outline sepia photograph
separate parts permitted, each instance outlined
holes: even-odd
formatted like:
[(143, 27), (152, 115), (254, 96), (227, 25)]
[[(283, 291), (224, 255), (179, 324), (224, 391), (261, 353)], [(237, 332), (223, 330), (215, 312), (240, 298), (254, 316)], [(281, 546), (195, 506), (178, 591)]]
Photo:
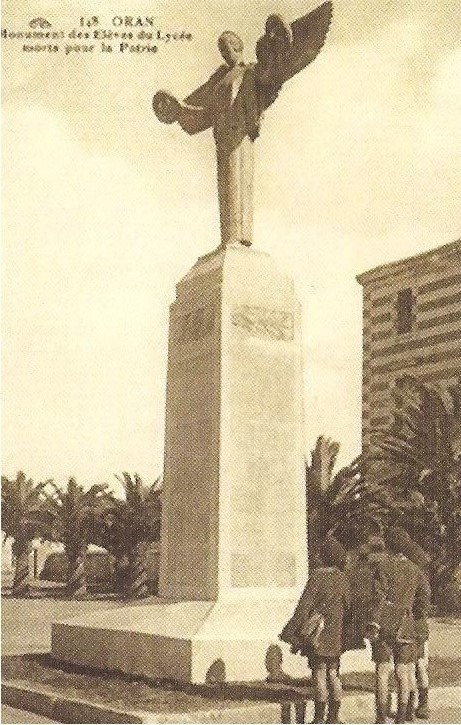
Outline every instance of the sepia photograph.
[(461, 723), (461, 4), (428, 0), (195, 0), (192, 6), (173, 0), (4, 0), (2, 11), (2, 276), (1, 723)]

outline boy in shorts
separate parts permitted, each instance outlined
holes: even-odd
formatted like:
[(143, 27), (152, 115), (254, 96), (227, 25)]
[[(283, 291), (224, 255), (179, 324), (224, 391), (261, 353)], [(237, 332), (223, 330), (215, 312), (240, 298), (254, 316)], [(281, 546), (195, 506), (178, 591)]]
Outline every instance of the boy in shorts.
[[(395, 526), (388, 529), (386, 536), (387, 545), (401, 556), (413, 562), (419, 568), (419, 584), (413, 608), (413, 614), (415, 626), (415, 637), (414, 660), (409, 666), (410, 689), (409, 702), (407, 712), (407, 721), (412, 721), (415, 715), (421, 719), (429, 719), (428, 695), (429, 691), (428, 668), (428, 647), (429, 631), (428, 618), (430, 607), (430, 586), (428, 578), (425, 572), (429, 561), (423, 550), (418, 551), (418, 547), (412, 541), (408, 533), (400, 527)], [(418, 701), (418, 705), (415, 713), (416, 696)]]
[(372, 653), (376, 668), (376, 723), (386, 723), (389, 699), (389, 678), (393, 668), (397, 682), (397, 713), (395, 723), (405, 723), (413, 706), (410, 696), (411, 688), (411, 671), (417, 655), (416, 644), (416, 630), (413, 609), (416, 602), (423, 601), (427, 596), (427, 591), (417, 566), (402, 556), (392, 540), (388, 541), (388, 552), (384, 540), (375, 536), (369, 543), (369, 558), (373, 573), (372, 614), (368, 629), (368, 638), (372, 644)]

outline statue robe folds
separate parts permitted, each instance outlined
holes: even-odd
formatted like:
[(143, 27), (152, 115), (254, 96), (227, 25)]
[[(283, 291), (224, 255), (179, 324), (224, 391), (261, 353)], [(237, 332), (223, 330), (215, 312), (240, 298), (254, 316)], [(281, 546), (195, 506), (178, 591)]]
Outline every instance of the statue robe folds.
[(153, 105), (157, 118), (166, 123), (177, 121), (188, 134), (194, 134), (212, 127), (216, 145), (218, 192), (220, 209), (221, 245), (240, 243), (250, 246), (252, 239), (254, 154), (253, 143), (258, 136), (263, 112), (275, 101), (284, 83), (315, 59), (322, 47), (331, 21), (332, 3), (328, 0), (311, 12), (288, 25), (277, 15), (271, 15), (266, 22), (266, 31), (256, 44), (257, 63), (246, 63), (239, 57), (219, 67), (203, 85), (181, 102), (165, 91), (160, 91), (154, 96)]

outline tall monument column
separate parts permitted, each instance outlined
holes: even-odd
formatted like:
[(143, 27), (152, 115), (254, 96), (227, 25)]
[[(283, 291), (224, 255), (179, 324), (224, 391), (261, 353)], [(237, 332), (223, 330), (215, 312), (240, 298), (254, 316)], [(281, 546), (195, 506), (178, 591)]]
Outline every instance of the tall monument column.
[(300, 311), (291, 280), (278, 269), (268, 254), (237, 244), (221, 248), (200, 260), (177, 286), (177, 296), (170, 313), (162, 539), (159, 595), (168, 597), (214, 601), (230, 597), (294, 599), (306, 580), (306, 535)]
[(268, 254), (251, 248), (253, 144), (258, 136), (263, 112), (274, 102), (283, 84), (315, 58), (324, 44), (333, 9), (329, 0), (289, 25), (275, 14), (267, 19), (265, 33), (256, 44), (257, 64), (247, 64), (242, 60), (243, 43), (235, 33), (225, 31), (217, 42), (225, 63), (202, 86), (182, 102), (162, 90), (155, 94), (152, 105), (160, 121), (179, 124), (190, 135), (212, 127), (217, 153), (221, 241), (216, 250), (201, 258), (179, 284), (170, 312), (164, 478), (159, 598), (146, 604), (93, 614), (52, 625), (52, 653), (55, 658), (83, 666), (190, 682), (260, 680), (280, 658), (285, 673), (300, 676), (307, 674), (304, 658), (290, 653), (277, 637), (293, 611), (307, 576), (307, 552), (303, 432), (301, 318), (292, 280), (276, 266)]
[(264, 34), (256, 44), (257, 63), (244, 62), (242, 40), (235, 32), (223, 31), (217, 43), (224, 62), (205, 83), (182, 101), (164, 90), (155, 93), (152, 108), (161, 122), (177, 123), (190, 135), (212, 128), (216, 147), (218, 194), (220, 210), (221, 244), (216, 251), (202, 258), (177, 286), (177, 298), (171, 307), (169, 343), (160, 591), (160, 596), (219, 601), (231, 598), (293, 599), (306, 580), (305, 495), (303, 445), (300, 312), (291, 281), (279, 271), (266, 253), (252, 251), (254, 141), (258, 138), (264, 112), (274, 103), (284, 83), (315, 59), (322, 47), (331, 21), (332, 4), (329, 0), (289, 25), (278, 14), (267, 17)]
[(292, 613), (307, 577), (307, 557), (303, 428), (300, 310), (291, 279), (278, 269), (268, 254), (240, 244), (229, 244), (201, 258), (177, 286), (177, 296), (170, 309), (164, 482), (159, 597), (148, 604), (100, 612), (65, 622), (52, 624), (52, 656), (83, 666), (199, 683), (217, 679), (232, 681), (264, 680), (267, 676), (271, 651), (282, 657), (284, 673), (305, 677), (307, 663), (277, 638)]

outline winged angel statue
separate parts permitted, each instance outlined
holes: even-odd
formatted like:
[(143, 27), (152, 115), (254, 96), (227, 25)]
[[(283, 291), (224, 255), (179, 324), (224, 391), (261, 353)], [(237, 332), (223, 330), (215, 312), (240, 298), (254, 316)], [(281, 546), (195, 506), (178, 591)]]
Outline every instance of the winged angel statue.
[(218, 68), (205, 83), (181, 102), (165, 90), (158, 91), (153, 98), (153, 108), (159, 120), (169, 124), (176, 122), (189, 134), (195, 134), (212, 127), (216, 145), (217, 159), (217, 174), (222, 246), (238, 243), (250, 246), (252, 242), (254, 143), (259, 134), (263, 113), (276, 99), (283, 84), (314, 60), (323, 46), (331, 22), (332, 2), (328, 0), (309, 13), (288, 25), (279, 15), (271, 15), (266, 21), (264, 34), (256, 44), (256, 63), (246, 63), (243, 59), (243, 43), (239, 36), (230, 31), (223, 32), (218, 41), (218, 47), (225, 63)]

